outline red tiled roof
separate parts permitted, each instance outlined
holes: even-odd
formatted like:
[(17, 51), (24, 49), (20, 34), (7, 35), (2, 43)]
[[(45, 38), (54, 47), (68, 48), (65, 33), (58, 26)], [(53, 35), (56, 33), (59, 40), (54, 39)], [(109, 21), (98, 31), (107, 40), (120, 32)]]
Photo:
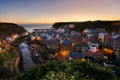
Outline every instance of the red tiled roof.
[(104, 33), (105, 31), (105, 29), (97, 28), (98, 31), (99, 29), (99, 31)]
[(105, 39), (109, 39), (113, 37), (110, 35), (105, 35), (105, 37), (104, 35)]
[(102, 53), (100, 52), (84, 52), (85, 56), (89, 56), (98, 57), (102, 55)]

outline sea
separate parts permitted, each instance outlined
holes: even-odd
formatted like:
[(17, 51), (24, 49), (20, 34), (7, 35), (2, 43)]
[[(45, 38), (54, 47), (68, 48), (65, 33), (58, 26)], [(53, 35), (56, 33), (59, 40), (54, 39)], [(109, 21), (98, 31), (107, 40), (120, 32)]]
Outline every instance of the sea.
[(19, 26), (21, 26), (27, 31), (31, 33), (33, 32), (33, 29), (51, 29), (53, 24), (19, 24)]

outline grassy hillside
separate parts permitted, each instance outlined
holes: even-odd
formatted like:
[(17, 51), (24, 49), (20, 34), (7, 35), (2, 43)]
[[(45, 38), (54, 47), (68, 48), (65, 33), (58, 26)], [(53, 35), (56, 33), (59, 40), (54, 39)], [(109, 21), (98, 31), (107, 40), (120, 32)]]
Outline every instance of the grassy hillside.
[(4, 37), (8, 36), (12, 34), (17, 34), (15, 33), (19, 34), (22, 33), (26, 31), (24, 28), (13, 23), (0, 23), (0, 37), (2, 38), (6, 38)]
[(53, 27), (53, 28), (57, 28), (62, 27), (66, 25), (73, 24), (75, 27), (71, 29), (79, 32), (80, 32), (87, 28), (93, 28), (91, 29), (100, 28), (105, 28), (105, 30), (109, 32), (117, 30), (116, 31), (119, 29), (120, 29), (120, 21), (87, 21), (85, 22), (59, 22), (54, 24)]

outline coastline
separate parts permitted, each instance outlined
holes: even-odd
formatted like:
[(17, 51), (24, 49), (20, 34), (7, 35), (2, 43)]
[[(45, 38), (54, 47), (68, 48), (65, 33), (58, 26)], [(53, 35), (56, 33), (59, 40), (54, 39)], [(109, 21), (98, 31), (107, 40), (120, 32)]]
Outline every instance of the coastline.
[(53, 25), (51, 24), (18, 24), (21, 26), (27, 31), (31, 33), (33, 32), (33, 29), (48, 29), (52, 28)]

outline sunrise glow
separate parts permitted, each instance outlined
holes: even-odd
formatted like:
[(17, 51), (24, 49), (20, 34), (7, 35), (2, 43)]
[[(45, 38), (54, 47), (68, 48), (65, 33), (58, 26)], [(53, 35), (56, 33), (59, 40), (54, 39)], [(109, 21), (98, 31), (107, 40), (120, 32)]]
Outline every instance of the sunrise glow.
[(0, 22), (6, 22), (23, 23), (47, 23), (62, 22), (66, 22), (70, 21), (74, 22), (77, 21), (83, 21), (106, 20), (120, 20), (120, 0), (0, 0)]

